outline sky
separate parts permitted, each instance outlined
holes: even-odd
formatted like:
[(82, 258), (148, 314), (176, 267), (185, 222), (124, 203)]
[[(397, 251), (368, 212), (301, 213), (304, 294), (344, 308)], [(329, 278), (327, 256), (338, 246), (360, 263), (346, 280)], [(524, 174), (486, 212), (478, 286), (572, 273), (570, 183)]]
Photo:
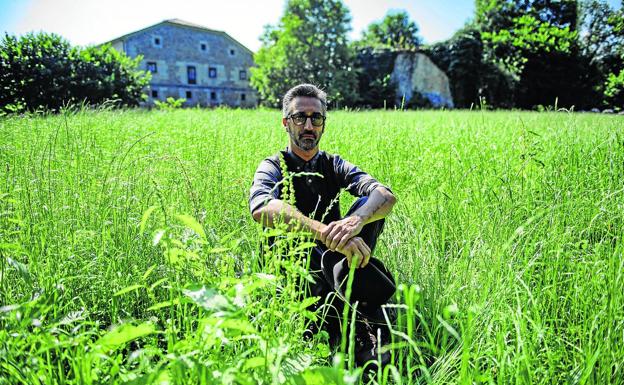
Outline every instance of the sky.
[[(254, 52), (261, 48), (259, 38), (266, 24), (277, 24), (283, 13), (286, 0), (122, 0), (0, 0), (0, 32), (19, 35), (32, 31), (43, 31), (57, 33), (76, 45), (99, 44), (168, 19), (177, 18), (213, 29), (225, 31)], [(419, 27), (421, 36), (426, 44), (447, 39), (474, 14), (474, 0), (343, 0), (352, 17), (350, 39), (358, 39), (365, 28), (372, 22), (381, 20), (389, 11), (406, 10)]]
[[(76, 0), (0, 0), (0, 32), (19, 35), (32, 31), (53, 32), (62, 36), (75, 45), (99, 44), (168, 19), (177, 18), (212, 29), (224, 31), (254, 52), (260, 48), (259, 38), (266, 24), (277, 24), (283, 13), (286, 0)], [(365, 28), (372, 22), (381, 20), (389, 11), (405, 10), (419, 27), (421, 36), (426, 44), (448, 39), (472, 17), (474, 12), (474, 0), (343, 0), (352, 17), (350, 39), (358, 39)], [(619, 5), (621, 0), (607, 0), (613, 6)]]

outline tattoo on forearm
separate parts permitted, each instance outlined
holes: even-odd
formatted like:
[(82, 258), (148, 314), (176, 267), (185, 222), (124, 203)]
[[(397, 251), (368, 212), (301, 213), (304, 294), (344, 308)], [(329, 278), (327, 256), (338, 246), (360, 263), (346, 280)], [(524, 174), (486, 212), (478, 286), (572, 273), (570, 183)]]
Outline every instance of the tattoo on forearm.
[(382, 197), (383, 200), (378, 203), (375, 207), (371, 207), (370, 210), (370, 211), (367, 215), (368, 218), (370, 218), (374, 216), (376, 212), (384, 206), (386, 205), (386, 204), (389, 200), (387, 197), (383, 196)]

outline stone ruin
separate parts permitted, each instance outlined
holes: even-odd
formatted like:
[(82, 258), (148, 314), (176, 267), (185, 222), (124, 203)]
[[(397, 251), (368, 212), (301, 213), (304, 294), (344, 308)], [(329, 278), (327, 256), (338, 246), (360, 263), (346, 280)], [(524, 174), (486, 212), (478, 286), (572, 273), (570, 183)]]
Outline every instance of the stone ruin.
[(433, 107), (440, 108), (444, 107), (449, 108), (453, 108), (453, 101), (450, 89), (449, 80), (446, 74), (433, 63), (429, 57), (420, 52), (401, 52), (396, 56), (392, 73), (391, 78), (396, 84), (396, 105), (407, 105), (415, 96), (419, 94), (426, 99)]

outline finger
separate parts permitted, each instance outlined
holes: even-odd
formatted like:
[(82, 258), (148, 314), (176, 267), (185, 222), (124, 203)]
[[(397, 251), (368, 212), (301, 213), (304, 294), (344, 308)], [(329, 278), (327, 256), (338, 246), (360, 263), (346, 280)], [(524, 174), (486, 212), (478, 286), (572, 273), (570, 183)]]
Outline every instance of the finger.
[[(363, 255), (363, 260), (360, 266), (362, 268), (366, 266), (369, 262), (371, 256), (370, 249), (369, 249), (365, 251)], [(363, 245), (366, 246), (366, 244)]]
[(335, 223), (333, 222), (332, 222), (326, 226), (320, 233), (321, 238), (320, 240), (324, 243), (326, 243), (327, 237), (333, 228)]
[(362, 240), (359, 237), (356, 243), (363, 257), (361, 262), (360, 267), (365, 267), (368, 263), (370, 259), (371, 255), (371, 251), (367, 244)]
[(336, 239), (336, 238), (341, 231), (341, 228), (338, 226), (334, 226), (329, 233), (328, 232), (327, 238), (325, 243), (332, 248), (335, 248), (336, 244), (338, 243)]
[(349, 233), (345, 233), (340, 239), (337, 246), (336, 247), (337, 249), (344, 248), (349, 240), (351, 239), (351, 234)]
[(342, 238), (345, 234), (344, 230), (334, 235), (329, 243), (330, 243), (330, 247), (335, 248), (335, 249), (339, 247), (338, 246)]
[(368, 257), (369, 259), (372, 253), (372, 251), (368, 245), (362, 240), (362, 244), (364, 247), (366, 251), (366, 253)]
[(365, 248), (359, 243), (355, 243), (357, 244), (358, 252), (359, 257), (357, 267), (360, 268), (364, 266), (362, 265), (365, 261), (366, 259), (366, 255)]

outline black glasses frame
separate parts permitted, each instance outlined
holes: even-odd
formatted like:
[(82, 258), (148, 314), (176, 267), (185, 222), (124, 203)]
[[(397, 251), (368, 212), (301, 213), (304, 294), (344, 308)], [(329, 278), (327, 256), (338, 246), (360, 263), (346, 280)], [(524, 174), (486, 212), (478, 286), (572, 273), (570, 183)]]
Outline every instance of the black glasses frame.
[(315, 112), (310, 115), (308, 115), (302, 112), (297, 112), (299, 113), (290, 114), (285, 118), (291, 119), (294, 124), (298, 126), (304, 126), (308, 118), (310, 118), (312, 125), (316, 127), (320, 127), (324, 125), (326, 120), (326, 116), (319, 112)]

